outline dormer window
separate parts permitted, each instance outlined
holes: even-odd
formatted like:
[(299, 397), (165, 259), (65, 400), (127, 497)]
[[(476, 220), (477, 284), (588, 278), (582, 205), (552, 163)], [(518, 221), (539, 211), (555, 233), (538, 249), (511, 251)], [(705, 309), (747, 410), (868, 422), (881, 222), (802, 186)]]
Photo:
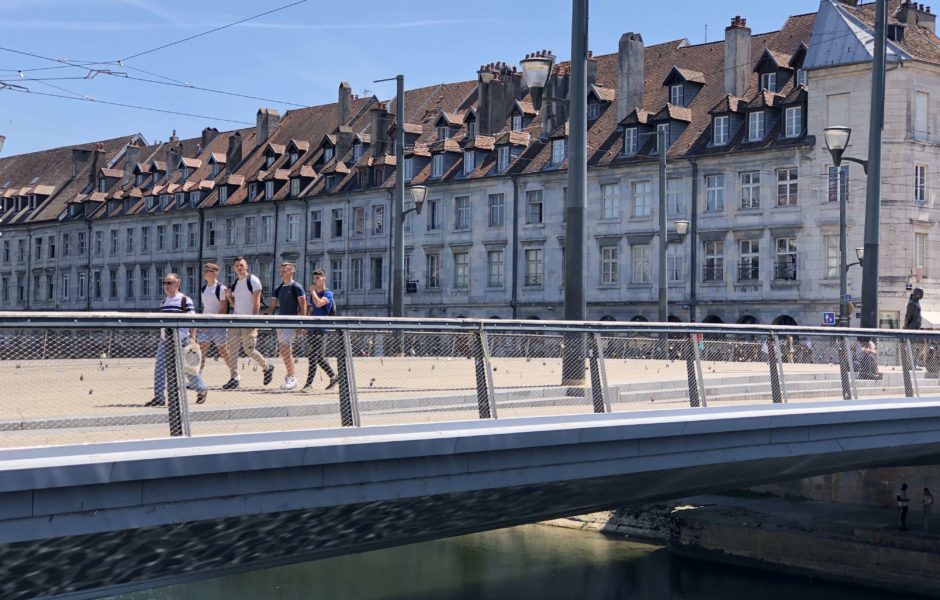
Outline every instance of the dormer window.
[(331, 147), (325, 147), (323, 153), (323, 163), (329, 162), (333, 158), (334, 154), (334, 148), (330, 146)]
[(624, 154), (629, 155), (635, 155), (638, 150), (638, 131), (636, 127), (630, 127), (624, 129)]
[(219, 174), (220, 170), (220, 166), (218, 162), (213, 162), (211, 165), (211, 177), (215, 177)]
[(156, 205), (156, 201), (155, 197), (151, 196), (146, 196), (145, 199), (145, 206), (148, 211), (153, 209)]
[(295, 164), (299, 157), (299, 154), (297, 150), (292, 150), (289, 154), (289, 161), (290, 165), (291, 165)]
[(170, 199), (169, 195), (165, 194), (164, 194), (160, 196), (160, 210), (166, 210)]
[(300, 193), (300, 177), (295, 177), (290, 179), (290, 186), (289, 190), (290, 196), (294, 198), (299, 197)]
[(765, 116), (764, 111), (755, 111), (748, 114), (748, 141), (753, 142), (763, 140), (765, 133)]
[(101, 178), (98, 182), (98, 192), (105, 192), (107, 189), (107, 183), (106, 178)]
[(270, 180), (265, 182), (264, 191), (265, 195), (265, 199), (270, 200), (274, 197), (274, 181)]
[(135, 181), (135, 185), (139, 187), (141, 186), (146, 178), (146, 173), (140, 172), (142, 173), (137, 173)]
[(156, 185), (162, 178), (161, 172), (159, 171), (154, 171), (153, 174), (153, 184)]
[(265, 164), (265, 168), (269, 168), (274, 164), (276, 157), (273, 153), (269, 153), (266, 157)]
[(681, 84), (675, 84), (670, 87), (670, 103), (675, 106), (684, 106), (684, 86)]
[(506, 170), (508, 168), (510, 155), (510, 146), (500, 146), (497, 150), (497, 170), (501, 172)]
[(601, 113), (603, 108), (603, 104), (596, 102), (590, 102), (587, 106), (587, 120), (595, 120), (599, 117)]
[(361, 158), (363, 150), (361, 143), (356, 143), (353, 147), (353, 161), (357, 161)]
[(785, 137), (790, 138), (799, 136), (802, 131), (802, 107), (798, 106), (793, 107), (787, 107), (785, 111)]
[(518, 131), (523, 129), (523, 119), (522, 115), (517, 113), (512, 116), (511, 123), (511, 129), (514, 131)]
[(225, 184), (219, 188), (219, 205), (223, 205), (226, 203), (228, 195), (228, 188)]
[(190, 201), (190, 205), (193, 209), (198, 206), (200, 202), (200, 191), (191, 191), (189, 197)]
[(807, 73), (805, 69), (799, 68), (801, 69), (797, 69), (796, 75), (797, 85), (808, 86), (808, 82)]
[(760, 84), (761, 90), (767, 90), (773, 92), (777, 92), (777, 74), (774, 72), (770, 73), (765, 73), (761, 74), (760, 79)]
[(554, 165), (559, 165), (565, 160), (566, 154), (566, 140), (563, 138), (559, 139), (552, 140), (552, 150), (551, 163)]
[(443, 174), (443, 155), (437, 154), (432, 157), (432, 177), (441, 177)]
[(450, 130), (449, 126), (445, 125), (438, 126), (438, 140), (447, 140), (450, 136)]
[(191, 173), (190, 169), (187, 167), (182, 168), (182, 173), (180, 178), (180, 182), (186, 181), (189, 177)]
[(37, 207), (37, 198), (35, 194), (30, 194), (28, 197), (28, 201), (30, 209), (31, 210), (35, 210)]
[(175, 196), (176, 206), (181, 208), (184, 204), (185, 200), (185, 193), (177, 193)]
[(476, 136), (476, 123), (472, 121), (467, 124), (467, 132), (466, 136), (469, 140)]
[(729, 117), (726, 115), (722, 116), (716, 116), (713, 120), (713, 136), (712, 143), (716, 146), (722, 146), (727, 144), (729, 140)]
[(252, 201), (256, 199), (257, 193), (257, 183), (253, 182), (249, 184), (248, 191), (248, 201)]
[(475, 154), (473, 150), (468, 150), (464, 152), (464, 165), (463, 172), (466, 176), (472, 173), (475, 168)]

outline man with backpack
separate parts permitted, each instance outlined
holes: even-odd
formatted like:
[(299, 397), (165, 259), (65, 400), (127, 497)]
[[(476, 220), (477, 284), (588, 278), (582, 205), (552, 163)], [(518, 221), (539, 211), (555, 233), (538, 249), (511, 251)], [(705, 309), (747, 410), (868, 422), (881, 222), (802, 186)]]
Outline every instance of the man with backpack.
[[(317, 365), (323, 370), (330, 379), (325, 389), (329, 390), (337, 384), (338, 380), (326, 357), (331, 354), (331, 349), (329, 330), (324, 328), (317, 328), (308, 330), (308, 370), (307, 379), (302, 391), (310, 391), (316, 374)], [(330, 316), (336, 316), (333, 292), (326, 288), (325, 272), (321, 269), (315, 269), (312, 275), (312, 283), (309, 288), (310, 294), (310, 314), (315, 317)]]
[[(229, 329), (227, 339), (228, 351), (232, 358), (230, 368), (231, 378), (222, 388), (229, 390), (239, 388), (240, 380), (237, 370), (237, 359), (240, 349), (263, 370), (263, 385), (268, 385), (273, 377), (274, 365), (267, 362), (257, 348), (258, 328), (240, 328), (234, 327)], [(233, 264), (237, 277), (226, 292), (226, 299), (236, 315), (258, 315), (260, 311), (262, 288), (261, 280), (249, 273), (247, 261), (244, 257), (237, 257)]]
[[(228, 301), (226, 295), (228, 288), (217, 279), (220, 268), (216, 263), (205, 263), (203, 274), (205, 281), (201, 291), (202, 310), (204, 314), (219, 314), (223, 315), (228, 313)], [(197, 338), (201, 352), (200, 374), (204, 368), (206, 355), (211, 345), (215, 344), (217, 351), (231, 372), (236, 372), (237, 360), (228, 351), (226, 341), (226, 331), (222, 328), (203, 328), (198, 331)]]
[[(307, 302), (303, 287), (292, 278), (295, 272), (295, 264), (288, 262), (283, 262), (280, 266), (281, 283), (276, 287), (268, 306), (268, 314), (272, 314), (277, 307), (279, 315), (294, 316), (307, 316)], [(279, 353), (286, 367), (287, 375), (284, 383), (281, 387), (282, 390), (293, 390), (298, 385), (294, 375), (294, 362), (292, 347), (296, 329), (276, 328)]]

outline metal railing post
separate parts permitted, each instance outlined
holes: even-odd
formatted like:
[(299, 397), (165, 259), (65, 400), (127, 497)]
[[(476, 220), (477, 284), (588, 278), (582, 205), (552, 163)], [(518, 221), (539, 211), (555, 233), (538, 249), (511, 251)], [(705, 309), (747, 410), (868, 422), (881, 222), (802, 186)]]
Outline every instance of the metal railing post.
[(165, 345), (163, 355), (167, 392), (167, 400), (169, 431), (171, 437), (184, 437), (183, 406), (185, 399), (185, 385), (181, 380), (182, 365), (179, 347), (179, 341), (178, 330), (174, 328), (164, 328), (164, 337), (160, 343)]
[(781, 377), (782, 367), (779, 356), (779, 350), (778, 339), (776, 333), (771, 333), (768, 340), (768, 349), (767, 356), (770, 379), (772, 399), (773, 403), (783, 403), (784, 401), (782, 390), (782, 379)]
[(689, 397), (690, 407), (699, 407), (701, 404), (701, 387), (699, 383), (700, 362), (700, 358), (698, 354), (698, 334), (692, 333), (687, 336), (684, 345), (684, 349)]
[(852, 400), (852, 392), (849, 372), (850, 368), (848, 362), (848, 355), (846, 347), (846, 341), (844, 337), (840, 337), (836, 339), (836, 346), (838, 355), (840, 370), (840, 380), (843, 400)]
[(848, 367), (848, 372), (850, 380), (852, 397), (849, 399), (857, 399), (859, 398), (857, 389), (856, 374), (854, 366), (854, 359), (851, 355), (849, 342), (847, 338), (841, 338), (843, 347), (843, 357)]
[(916, 371), (916, 362), (912, 351), (912, 347), (909, 338), (904, 340), (908, 355), (910, 356), (910, 364), (912, 368), (908, 376), (912, 385), (913, 397), (920, 397), (919, 388)]
[(913, 397), (914, 393), (912, 380), (913, 362), (913, 357), (909, 340), (905, 339), (899, 339), (899, 348), (901, 356), (902, 368), (902, 374), (905, 397)]
[(342, 427), (357, 427), (361, 425), (358, 403), (354, 363), (349, 332), (346, 328), (339, 332), (340, 337), (339, 342), (341, 346), (336, 353), (337, 357), (337, 376), (339, 380), (340, 413)]
[(707, 407), (707, 395), (703, 377), (701, 355), (700, 349), (696, 340), (693, 344), (693, 352), (696, 375), (696, 380), (699, 396), (699, 407)]
[(598, 333), (595, 333), (589, 336), (588, 344), (589, 344), (588, 352), (590, 371), (593, 407), (595, 413), (611, 413), (611, 407), (609, 399), (603, 342)]
[(485, 331), (481, 326), (478, 332), (471, 333), (472, 349), (474, 357), (479, 419), (497, 418), (493, 379), (492, 368), (490, 360), (488, 339)]

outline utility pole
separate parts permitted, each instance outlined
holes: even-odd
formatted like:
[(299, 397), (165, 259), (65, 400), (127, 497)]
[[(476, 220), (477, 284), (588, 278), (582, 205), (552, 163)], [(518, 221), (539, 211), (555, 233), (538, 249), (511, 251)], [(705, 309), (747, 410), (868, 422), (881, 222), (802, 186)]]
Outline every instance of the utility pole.
[(668, 321), (667, 256), (668, 241), (667, 216), (666, 174), (667, 160), (666, 154), (668, 146), (667, 128), (663, 127), (658, 133), (657, 138), (659, 154), (659, 219), (660, 241), (658, 250), (659, 256), (659, 305), (658, 309), (659, 321), (664, 323)]
[(864, 253), (862, 291), (862, 312), (861, 327), (866, 328), (878, 328), (878, 291), (881, 179), (882, 133), (884, 118), (885, 88), (885, 58), (886, 8), (887, 0), (876, 0), (874, 48), (869, 132), (867, 186), (864, 235)]
[(393, 248), (392, 317), (404, 317), (404, 192), (405, 188), (404, 173), (404, 76), (400, 74), (395, 77), (397, 86), (396, 97), (396, 179), (393, 198), (394, 202), (394, 221), (392, 229), (392, 234), (394, 239)]

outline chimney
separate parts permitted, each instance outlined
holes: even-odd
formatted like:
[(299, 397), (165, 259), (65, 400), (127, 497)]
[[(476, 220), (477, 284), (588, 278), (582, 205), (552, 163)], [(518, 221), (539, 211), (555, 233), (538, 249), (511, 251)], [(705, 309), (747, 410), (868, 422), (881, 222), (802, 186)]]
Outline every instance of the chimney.
[(587, 87), (589, 88), (597, 83), (598, 60), (593, 57), (593, 52), (588, 50), (587, 57)]
[(207, 127), (202, 130), (201, 141), (201, 148), (206, 149), (219, 133), (218, 129), (212, 128)]
[(749, 87), (751, 75), (751, 29), (747, 27), (746, 20), (736, 15), (731, 21), (730, 25), (725, 30), (725, 55), (724, 92), (737, 97), (743, 97)]
[(493, 135), (499, 132), (503, 127), (515, 100), (519, 97), (521, 90), (521, 75), (512, 67), (503, 62), (496, 62), (482, 66), (478, 72), (478, 91), (477, 122), (478, 132), (482, 135)]
[(89, 182), (93, 191), (97, 190), (98, 180), (98, 171), (105, 163), (105, 147), (103, 143), (99, 142), (96, 146), (94, 153), (92, 154), (91, 167), (89, 174)]
[(92, 159), (92, 151), (85, 149), (76, 148), (72, 150), (72, 179), (76, 178), (86, 165)]
[(182, 151), (182, 146), (170, 145), (165, 154), (166, 170), (166, 182), (170, 183), (177, 170)]
[(269, 108), (262, 108), (258, 110), (256, 117), (256, 145), (259, 146), (265, 143), (272, 136), (279, 126), (281, 117), (277, 110)]
[(343, 161), (346, 155), (352, 147), (354, 136), (352, 128), (346, 125), (341, 125), (338, 129), (337, 139), (336, 156), (337, 162)]
[[(571, 75), (570, 64), (556, 65), (545, 89), (541, 111), (543, 126), (542, 136), (547, 138), (553, 131), (564, 124), (568, 119), (568, 112), (569, 104), (565, 100), (569, 100)], [(551, 100), (554, 99), (565, 99), (560, 101)]]
[(644, 106), (645, 76), (645, 48), (642, 37), (639, 33), (628, 32), (622, 35), (619, 43), (618, 62), (617, 99), (617, 114), (618, 122), (623, 120), (634, 108)]
[(344, 125), (351, 116), (353, 97), (350, 84), (344, 81), (339, 84), (337, 106), (337, 126)]
[(177, 137), (177, 133), (175, 129), (173, 129), (172, 132), (171, 136), (169, 137), (168, 142), (171, 143), (179, 141), (179, 138)]
[(380, 156), (387, 153), (388, 143), (388, 132), (391, 121), (387, 105), (383, 102), (379, 102), (370, 110), (371, 124), (371, 128), (370, 132), (371, 138), (370, 146), (372, 151), (372, 156)]
[(125, 161), (122, 182), (127, 182), (132, 180), (134, 176), (134, 169), (140, 157), (140, 148), (134, 140), (131, 143), (127, 145), (125, 152)]
[(932, 32), (936, 33), (936, 19), (935, 15), (931, 13), (930, 7), (922, 4), (914, 3), (906, 0), (899, 5), (893, 16), (900, 22), (910, 27), (918, 26), (928, 29)]
[(236, 132), (229, 137), (226, 158), (226, 168), (229, 173), (233, 173), (240, 165), (242, 158), (242, 139), (240, 132)]

